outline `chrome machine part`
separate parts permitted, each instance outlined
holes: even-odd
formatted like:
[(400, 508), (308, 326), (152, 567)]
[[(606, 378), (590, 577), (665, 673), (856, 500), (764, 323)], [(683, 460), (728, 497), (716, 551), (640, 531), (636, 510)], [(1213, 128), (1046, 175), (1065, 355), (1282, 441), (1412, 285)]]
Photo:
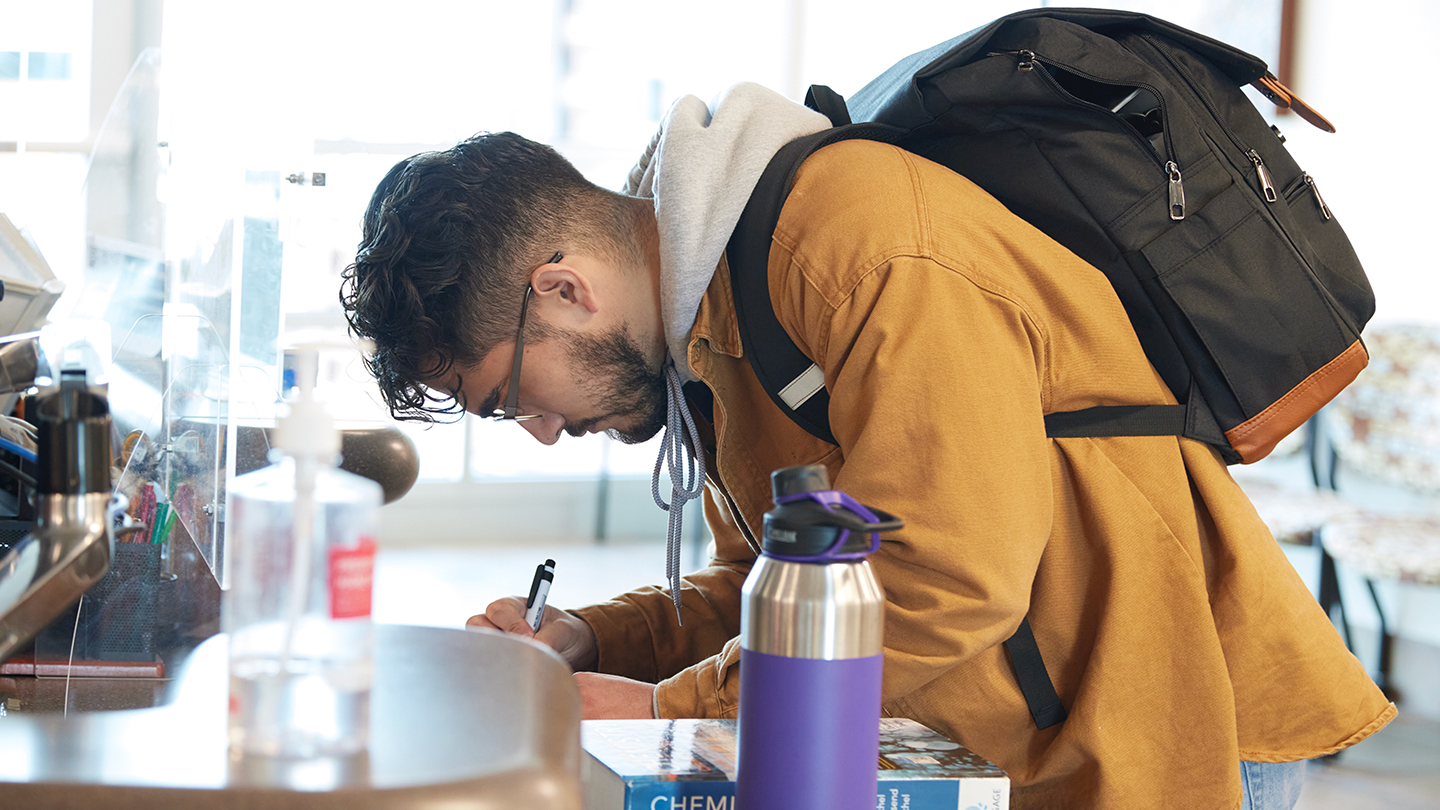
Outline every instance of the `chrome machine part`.
[(70, 606), (109, 570), (114, 544), (114, 523), (124, 501), (111, 498), (111, 421), (106, 397), (92, 389), (84, 368), (62, 368), (58, 388), (38, 398), (36, 407), (39, 435), (36, 526), (0, 560), (0, 663)]
[(24, 391), (35, 384), (36, 377), (49, 372), (40, 349), (40, 332), (28, 332), (0, 338), (0, 394)]
[(80, 495), (43, 495), (40, 499), (36, 529), (22, 538), (0, 563), (0, 661), (6, 660), (38, 631), (63, 612), (108, 571), (113, 549), (111, 496), (107, 493), (88, 493)]

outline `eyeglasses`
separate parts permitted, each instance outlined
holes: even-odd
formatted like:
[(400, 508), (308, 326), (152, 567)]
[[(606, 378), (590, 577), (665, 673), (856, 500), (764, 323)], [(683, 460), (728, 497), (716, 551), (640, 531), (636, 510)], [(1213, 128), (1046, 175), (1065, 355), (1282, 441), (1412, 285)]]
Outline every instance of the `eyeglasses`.
[[(515, 352), (505, 401), (503, 409), (496, 409), (488, 417), (498, 421), (520, 421), (541, 418), (541, 414), (518, 414), (518, 389), (524, 345), (524, 332), (529, 303), (534, 288), (528, 284), (523, 298), (515, 346)], [(563, 259), (562, 253), (558, 252), (545, 263), (548, 264), (557, 263)]]

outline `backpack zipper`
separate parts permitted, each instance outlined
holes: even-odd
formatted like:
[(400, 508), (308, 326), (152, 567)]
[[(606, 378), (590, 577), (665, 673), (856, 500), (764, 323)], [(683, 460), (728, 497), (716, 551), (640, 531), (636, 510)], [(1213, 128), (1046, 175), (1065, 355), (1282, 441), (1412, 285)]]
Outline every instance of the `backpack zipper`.
[(1202, 89), (1193, 83), (1186, 72), (1180, 68), (1165, 50), (1157, 44), (1151, 35), (1142, 34), (1141, 38), (1155, 53), (1161, 57), (1182, 80), (1200, 102), (1217, 126), (1240, 152), (1254, 165), (1261, 192), (1268, 203), (1274, 203), (1278, 199), (1270, 174), (1261, 157), (1256, 150), (1241, 142), (1233, 132), (1224, 125), (1214, 105)]
[(1169, 160), (1163, 160), (1157, 155), (1151, 144), (1128, 124), (1118, 120), (1110, 109), (1077, 97), (1065, 89), (1047, 70), (1037, 71), (1043, 81), (1066, 100), (1081, 107), (1105, 113), (1118, 123), (1130, 137), (1143, 147), (1142, 151), (1149, 156), (1167, 177), (1170, 215), (1172, 220), (1183, 220), (1185, 216), (1183, 178), (1178, 163), (1174, 160), (1175, 152), (1169, 125), (1169, 119), (1162, 96), (1154, 87), (1143, 84), (1134, 85), (1103, 79), (1072, 67), (1040, 56), (1027, 48), (1014, 51), (990, 52), (989, 56), (1007, 55), (1017, 57), (1017, 69), (1023, 72), (1032, 72), (1038, 64), (1050, 64), (1101, 84), (1116, 86), (1136, 86), (1147, 90), (1155, 96), (1161, 115), (1162, 137)]
[(1324, 220), (1328, 221), (1332, 219), (1332, 215), (1330, 210), (1324, 200), (1313, 177), (1308, 173), (1303, 173), (1304, 182), (1308, 185), (1323, 216)]
[(1252, 148), (1246, 151), (1246, 155), (1255, 167), (1257, 177), (1262, 189), (1263, 195), (1267, 203), (1273, 203), (1277, 201), (1278, 197), (1269, 173), (1257, 151)]
[(1315, 179), (1307, 171), (1303, 173), (1289, 184), (1282, 194), (1288, 204), (1294, 205), (1301, 197), (1307, 195), (1311, 196), (1323, 219), (1327, 221), (1334, 217), (1319, 190)]
[(1170, 218), (1176, 221), (1183, 220), (1185, 216), (1185, 200), (1181, 172), (1175, 161), (1168, 161), (1165, 167), (1168, 181), (1169, 207)]

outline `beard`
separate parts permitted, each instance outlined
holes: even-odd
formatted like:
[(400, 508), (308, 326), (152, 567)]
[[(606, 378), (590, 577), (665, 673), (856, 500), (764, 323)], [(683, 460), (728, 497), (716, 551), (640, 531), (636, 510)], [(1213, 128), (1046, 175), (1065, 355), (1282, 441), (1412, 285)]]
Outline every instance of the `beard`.
[(605, 431), (610, 437), (628, 444), (642, 443), (655, 436), (666, 425), (667, 389), (662, 367), (651, 368), (639, 347), (626, 329), (620, 327), (599, 336), (569, 335), (568, 340), (577, 370), (577, 379), (593, 380), (598, 400), (597, 409), (601, 415), (579, 422), (565, 424), (564, 431), (573, 436), (582, 436), (598, 423), (613, 418), (629, 418), (629, 423)]

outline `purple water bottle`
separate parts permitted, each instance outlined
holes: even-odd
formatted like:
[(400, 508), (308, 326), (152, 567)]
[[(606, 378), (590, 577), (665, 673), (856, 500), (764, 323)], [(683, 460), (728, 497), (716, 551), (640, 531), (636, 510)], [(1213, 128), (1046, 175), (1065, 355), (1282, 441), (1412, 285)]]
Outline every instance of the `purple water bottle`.
[(880, 546), (878, 532), (899, 528), (903, 521), (879, 510), (863, 506), (842, 492), (831, 490), (826, 467), (815, 465), (779, 469), (771, 474), (775, 508), (765, 514), (762, 552), (742, 587), (740, 687), (738, 741), (737, 810), (868, 810), (875, 807), (882, 672), (883, 592), (866, 557)]

